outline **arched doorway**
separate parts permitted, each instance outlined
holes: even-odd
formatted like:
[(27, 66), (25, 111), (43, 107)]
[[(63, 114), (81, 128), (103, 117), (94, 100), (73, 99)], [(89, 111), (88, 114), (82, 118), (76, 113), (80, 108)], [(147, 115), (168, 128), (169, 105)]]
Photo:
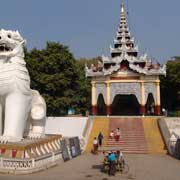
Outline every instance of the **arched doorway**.
[(155, 113), (155, 103), (154, 98), (152, 93), (149, 93), (148, 96), (146, 106), (146, 114), (149, 115), (154, 115)]
[(103, 95), (101, 94), (99, 94), (97, 102), (97, 115), (106, 115), (106, 105), (104, 101)]
[(111, 108), (112, 106), (112, 115), (139, 115), (140, 113), (140, 106), (135, 95), (116, 95), (113, 102)]

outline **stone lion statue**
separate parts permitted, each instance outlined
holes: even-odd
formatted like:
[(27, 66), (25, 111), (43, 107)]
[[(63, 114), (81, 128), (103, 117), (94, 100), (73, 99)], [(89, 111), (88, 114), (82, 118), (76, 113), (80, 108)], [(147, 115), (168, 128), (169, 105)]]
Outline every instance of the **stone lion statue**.
[(25, 40), (21, 36), (18, 31), (13, 31), (0, 29), (0, 34), (0, 143), (21, 141), (25, 135), (27, 136), (36, 138), (44, 136), (44, 131), (46, 116), (46, 104), (44, 100), (40, 95), (38, 91), (30, 90), (30, 79), (29, 75), (24, 58), (24, 48)]

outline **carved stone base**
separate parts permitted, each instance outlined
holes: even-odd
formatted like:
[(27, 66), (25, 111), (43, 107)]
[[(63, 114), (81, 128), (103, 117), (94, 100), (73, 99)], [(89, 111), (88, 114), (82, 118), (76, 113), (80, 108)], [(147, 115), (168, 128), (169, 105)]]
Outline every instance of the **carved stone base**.
[(39, 139), (24, 139), (23, 141), (16, 143), (14, 143), (0, 144), (0, 173), (21, 174), (28, 174), (40, 171), (56, 165), (59, 160), (62, 160), (63, 154), (62, 156), (61, 141), (62, 137), (59, 135), (54, 135), (52, 136), (47, 136), (43, 138)]
[(55, 135), (53, 136), (47, 136), (43, 138), (37, 139), (24, 139), (23, 141), (15, 143), (0, 144), (0, 156), (4, 158), (18, 158), (23, 159), (30, 158), (34, 158), (45, 155), (51, 152), (56, 152), (54, 151), (60, 150), (60, 139), (63, 137), (59, 135)]

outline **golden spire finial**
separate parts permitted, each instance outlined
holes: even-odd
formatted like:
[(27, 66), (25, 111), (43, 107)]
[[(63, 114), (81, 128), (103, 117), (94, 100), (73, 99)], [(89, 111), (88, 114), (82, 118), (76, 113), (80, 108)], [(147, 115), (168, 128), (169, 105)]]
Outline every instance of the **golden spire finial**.
[(124, 0), (121, 0), (121, 13), (124, 13), (125, 12), (124, 7)]

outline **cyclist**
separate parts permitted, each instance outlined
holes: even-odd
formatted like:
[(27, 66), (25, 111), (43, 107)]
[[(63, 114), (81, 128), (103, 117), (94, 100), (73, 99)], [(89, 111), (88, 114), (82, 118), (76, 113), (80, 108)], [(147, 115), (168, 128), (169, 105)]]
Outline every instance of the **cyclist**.
[(114, 176), (116, 172), (115, 162), (116, 158), (116, 156), (114, 152), (113, 151), (109, 154), (108, 158), (109, 164), (109, 176), (113, 175)]

